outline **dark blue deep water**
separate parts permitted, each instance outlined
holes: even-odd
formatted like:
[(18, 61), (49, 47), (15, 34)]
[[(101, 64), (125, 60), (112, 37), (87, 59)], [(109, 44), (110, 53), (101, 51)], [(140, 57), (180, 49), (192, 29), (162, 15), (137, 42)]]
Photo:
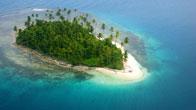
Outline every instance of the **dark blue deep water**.
[[(196, 0), (1, 0), (0, 3), (0, 110), (81, 110), (98, 110), (102, 109), (107, 110), (196, 110), (196, 54)], [(10, 33), (14, 25), (9, 22), (20, 21), (19, 17), (16, 17), (20, 12), (35, 8), (57, 8), (59, 7), (75, 8), (94, 15), (109, 23), (116, 25), (126, 31), (130, 31), (144, 39), (148, 43), (146, 46), (146, 53), (148, 57), (148, 66), (149, 72), (145, 80), (136, 83), (123, 85), (115, 85), (101, 84), (91, 80), (88, 76), (79, 75), (59, 69), (52, 69), (47, 64), (42, 69), (35, 60), (34, 63), (26, 61), (19, 56), (18, 51), (11, 46), (12, 37)]]

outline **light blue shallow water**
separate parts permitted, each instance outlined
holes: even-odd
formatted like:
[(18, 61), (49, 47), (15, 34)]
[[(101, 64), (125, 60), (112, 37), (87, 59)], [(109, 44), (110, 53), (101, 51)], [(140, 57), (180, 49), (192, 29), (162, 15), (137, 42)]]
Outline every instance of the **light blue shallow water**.
[[(89, 0), (35, 0), (16, 0), (2, 0), (0, 3), (0, 72), (0, 110), (11, 110), (16, 109), (35, 110), (74, 109), (110, 109), (117, 110), (121, 109), (146, 110), (196, 110), (196, 88), (195, 84), (196, 76), (194, 69), (196, 68), (196, 54), (195, 50), (196, 46), (196, 23), (195, 21), (196, 17), (195, 8), (196, 0), (191, 0), (187, 1), (183, 0), (150, 0), (146, 1), (130, 0), (101, 0), (97, 1)], [(8, 58), (6, 54), (8, 50), (12, 50), (10, 43), (11, 38), (9, 33), (11, 29), (5, 28), (2, 24), (6, 20), (3, 16), (11, 14), (15, 12), (32, 8), (55, 8), (57, 7), (62, 7), (77, 8), (85, 12), (88, 12), (110, 23), (123, 28), (124, 30), (132, 32), (146, 40), (150, 44), (146, 47), (148, 58), (148, 64), (147, 66), (150, 72), (145, 80), (137, 83), (125, 85), (106, 85), (94, 83), (90, 81), (83, 76), (76, 76), (69, 72), (65, 72), (64, 70), (51, 70), (48, 68), (44, 69), (25, 67), (15, 63)], [(59, 73), (64, 73), (59, 79)], [(3, 24), (12, 25), (8, 23)]]

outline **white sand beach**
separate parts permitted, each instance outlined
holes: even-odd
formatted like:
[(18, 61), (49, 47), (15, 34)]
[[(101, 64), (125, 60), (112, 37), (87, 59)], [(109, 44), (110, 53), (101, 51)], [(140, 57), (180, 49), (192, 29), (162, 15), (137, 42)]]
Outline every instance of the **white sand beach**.
[[(95, 68), (95, 71), (108, 75), (117, 79), (128, 81), (142, 80), (143, 79), (145, 74), (147, 71), (147, 69), (141, 66), (133, 56), (129, 53), (128, 52), (128, 57), (126, 62), (124, 62), (124, 69), (122, 70), (118, 70), (106, 68)], [(124, 53), (125, 52), (124, 47), (119, 44), (120, 43), (112, 42), (114, 44), (119, 48), (121, 49), (122, 53)]]

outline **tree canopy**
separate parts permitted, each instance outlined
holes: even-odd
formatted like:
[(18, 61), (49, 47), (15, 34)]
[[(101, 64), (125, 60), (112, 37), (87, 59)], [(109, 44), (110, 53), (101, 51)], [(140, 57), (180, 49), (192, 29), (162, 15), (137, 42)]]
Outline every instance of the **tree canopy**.
[[(54, 58), (70, 63), (74, 65), (84, 65), (94, 67), (106, 67), (114, 69), (123, 69), (123, 55), (120, 49), (116, 47), (116, 46), (112, 44), (112, 39), (108, 38), (106, 38), (102, 40), (97, 39), (102, 37), (102, 36), (101, 32), (98, 36), (93, 35), (92, 32), (92, 28), (85, 27), (79, 24), (78, 22), (74, 21), (73, 22), (66, 20), (63, 19), (65, 18), (60, 16), (61, 20), (57, 21), (53, 21), (37, 20), (32, 26), (31, 20), (28, 16), (27, 26), (24, 30), (19, 29), (18, 34), (16, 39), (16, 43), (23, 46), (27, 47)], [(69, 14), (71, 11), (68, 10)]]

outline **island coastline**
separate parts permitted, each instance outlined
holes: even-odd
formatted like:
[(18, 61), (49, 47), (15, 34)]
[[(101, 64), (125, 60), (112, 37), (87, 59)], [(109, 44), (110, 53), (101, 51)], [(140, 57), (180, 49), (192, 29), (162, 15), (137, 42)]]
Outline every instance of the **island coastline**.
[[(91, 72), (93, 71), (98, 72), (104, 75), (111, 76), (109, 77), (114, 77), (115, 79), (122, 80), (127, 82), (138, 81), (142, 80), (147, 72), (147, 69), (141, 66), (141, 64), (129, 53), (128, 52), (128, 57), (126, 62), (123, 62), (124, 68), (123, 70), (119, 70), (107, 68), (99, 67), (90, 67), (81, 65), (77, 66), (74, 66), (65, 62), (57, 60), (57, 59), (52, 58), (48, 56), (46, 56), (36, 51), (26, 47), (15, 44), (13, 45), (19, 48), (24, 52), (30, 53), (34, 56), (38, 58), (42, 61), (47, 63), (56, 65), (63, 68), (70, 69), (75, 70), (73, 71), (84, 72), (89, 74), (93, 74)], [(113, 41), (113, 44), (118, 48), (124, 53), (125, 51), (124, 47), (120, 44), (116, 42)]]
[[(119, 70), (107, 68), (99, 67), (90, 67), (82, 65), (79, 65), (75, 66), (65, 62), (57, 60), (57, 59), (49, 57), (29, 48), (13, 43), (13, 46), (20, 49), (22, 52), (27, 53), (37, 58), (43, 62), (57, 66), (65, 69), (73, 71), (78, 72), (77, 74), (82, 73), (93, 75), (94, 75), (95, 72), (106, 76), (107, 77), (111, 77), (117, 80), (119, 80), (125, 82), (131, 82), (140, 81), (143, 79), (144, 79), (146, 72), (147, 74), (147, 69), (141, 66), (133, 56), (129, 53), (128, 54), (128, 58), (126, 62), (124, 62), (124, 68), (123, 70)], [(124, 50), (122, 49), (124, 49), (120, 44), (116, 43), (115, 43), (119, 49), (120, 48), (123, 52)]]

